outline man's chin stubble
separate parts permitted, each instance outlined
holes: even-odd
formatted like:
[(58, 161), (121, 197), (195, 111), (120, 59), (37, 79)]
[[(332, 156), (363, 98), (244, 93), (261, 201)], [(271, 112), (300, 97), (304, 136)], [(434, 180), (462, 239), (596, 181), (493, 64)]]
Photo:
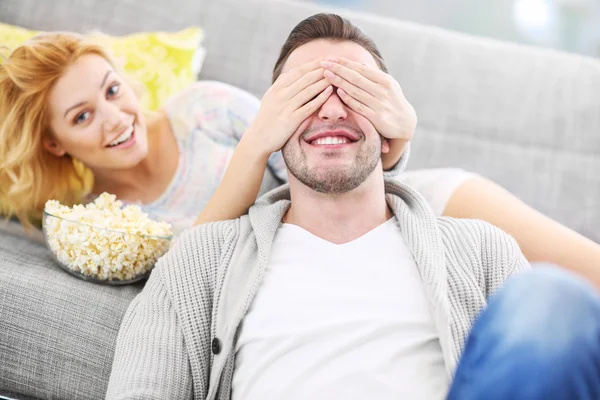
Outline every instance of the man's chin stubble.
[(357, 188), (364, 182), (377, 166), (379, 159), (377, 155), (369, 157), (365, 154), (359, 156), (351, 167), (336, 169), (328, 169), (325, 171), (312, 171), (307, 167), (306, 157), (303, 153), (299, 154), (289, 151), (284, 147), (282, 151), (284, 160), (290, 173), (297, 179), (306, 186), (319, 193), (335, 196), (347, 193)]
[(344, 171), (328, 171), (326, 176), (320, 178), (313, 176), (317, 174), (308, 174), (304, 176), (294, 176), (308, 187), (319, 193), (335, 196), (347, 193), (355, 189), (365, 181), (360, 176)]

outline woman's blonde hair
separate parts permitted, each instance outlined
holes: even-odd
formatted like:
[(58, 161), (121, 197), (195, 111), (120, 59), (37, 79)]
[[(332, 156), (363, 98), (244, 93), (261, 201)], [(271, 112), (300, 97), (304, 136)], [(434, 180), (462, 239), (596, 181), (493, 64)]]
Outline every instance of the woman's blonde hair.
[(83, 55), (93, 54), (103, 57), (115, 68), (115, 64), (106, 49), (83, 36), (72, 33), (42, 33), (32, 38), (15, 49), (0, 65), (0, 213), (6, 217), (17, 216), (25, 226), (29, 226), (32, 220), (39, 221), (46, 201), (50, 199), (55, 199), (69, 205), (82, 202), (92, 189), (93, 181), (92, 172), (81, 162), (67, 155), (58, 157), (45, 150), (43, 146), (43, 138), (50, 135), (48, 97), (52, 87), (70, 65)]

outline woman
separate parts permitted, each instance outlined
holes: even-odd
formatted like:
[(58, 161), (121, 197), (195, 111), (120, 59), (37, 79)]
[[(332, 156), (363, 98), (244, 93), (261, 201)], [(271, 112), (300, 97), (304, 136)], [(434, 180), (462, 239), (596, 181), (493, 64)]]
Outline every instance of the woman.
[[(286, 181), (285, 167), (279, 150), (302, 121), (318, 109), (331, 93), (328, 82), (315, 78), (313, 91), (307, 90), (298, 98), (298, 108), (292, 119), (281, 117), (281, 108), (268, 92), (262, 103), (248, 93), (221, 83), (199, 82), (175, 97), (159, 112), (145, 115), (132, 88), (117, 71), (104, 49), (75, 34), (51, 33), (37, 36), (13, 51), (0, 68), (0, 211), (7, 216), (16, 216), (25, 224), (40, 216), (46, 201), (52, 198), (66, 204), (80, 203), (106, 190), (126, 202), (137, 203), (154, 218), (171, 222), (176, 232), (195, 224), (237, 217), (245, 212), (257, 196)], [(436, 213), (454, 217), (484, 219), (515, 236), (529, 262), (548, 261), (581, 273), (600, 286), (600, 246), (535, 211), (492, 182), (460, 170), (444, 169), (403, 173), (398, 178), (414, 187), (425, 196)], [(382, 154), (384, 167), (397, 164), (399, 153)]]

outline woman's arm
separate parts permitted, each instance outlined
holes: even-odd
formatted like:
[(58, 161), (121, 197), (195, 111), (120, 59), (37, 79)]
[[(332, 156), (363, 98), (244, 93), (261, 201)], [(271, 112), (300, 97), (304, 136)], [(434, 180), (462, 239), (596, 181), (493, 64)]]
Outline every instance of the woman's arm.
[(287, 73), (283, 73), (265, 94), (257, 116), (240, 140), (219, 186), (198, 218), (194, 225), (236, 218), (246, 213), (257, 197), (269, 158), (272, 153), (279, 151), (304, 120), (314, 113), (330, 96), (332, 88), (322, 76), (322, 70), (318, 61), (313, 61)]
[(246, 141), (242, 138), (235, 151), (219, 186), (196, 221), (194, 225), (236, 218), (246, 213), (255, 200), (259, 192), (270, 154), (261, 153), (251, 145), (250, 141)]
[(474, 176), (463, 182), (453, 193), (444, 211), (445, 216), (457, 218), (474, 218), (486, 221), (500, 228), (514, 237), (519, 245), (523, 253), (530, 263), (542, 261), (548, 262), (565, 267), (586, 277), (600, 288), (600, 245), (592, 241), (535, 210), (495, 183), (479, 176)]
[(386, 153), (382, 153), (382, 165), (384, 171), (390, 171), (397, 165), (409, 143), (408, 141), (400, 139), (384, 139), (388, 140), (389, 146), (389, 151)]

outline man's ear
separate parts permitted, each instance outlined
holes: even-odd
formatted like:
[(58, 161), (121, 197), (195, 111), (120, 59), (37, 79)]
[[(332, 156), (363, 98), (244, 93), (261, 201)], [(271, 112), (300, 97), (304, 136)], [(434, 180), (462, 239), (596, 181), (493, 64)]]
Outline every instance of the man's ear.
[(62, 157), (66, 154), (66, 150), (57, 142), (52, 138), (48, 136), (44, 136), (43, 141), (43, 145), (44, 149), (48, 151), (50, 153), (58, 157)]
[(388, 153), (390, 150), (389, 139), (385, 138), (382, 137), (381, 153), (384, 154)]

